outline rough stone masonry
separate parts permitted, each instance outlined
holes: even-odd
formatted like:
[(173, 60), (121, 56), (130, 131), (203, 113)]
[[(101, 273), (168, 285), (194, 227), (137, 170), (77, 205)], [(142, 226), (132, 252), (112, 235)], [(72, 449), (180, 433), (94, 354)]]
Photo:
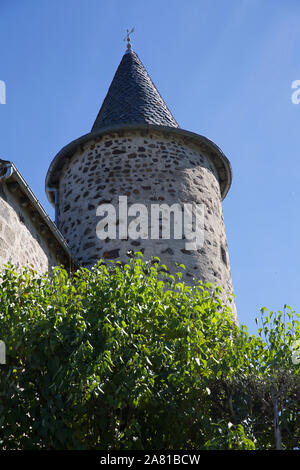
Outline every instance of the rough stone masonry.
[[(191, 285), (199, 280), (221, 286), (226, 299), (233, 291), (227, 243), (222, 208), (222, 201), (228, 192), (231, 182), (231, 169), (229, 161), (218, 147), (208, 139), (180, 128), (135, 52), (130, 47), (124, 55), (118, 68), (92, 128), (91, 132), (70, 143), (59, 152), (50, 165), (46, 179), (46, 189), (49, 201), (56, 207), (56, 218), (59, 229), (67, 241), (73, 254), (83, 266), (92, 267), (99, 259), (126, 262), (129, 251), (141, 251), (146, 260), (156, 255), (172, 274), (178, 272), (178, 264), (185, 264), (184, 280)], [(196, 250), (187, 250), (184, 237), (178, 239), (173, 236), (168, 239), (160, 238), (113, 238), (99, 239), (96, 231), (99, 220), (96, 209), (103, 204), (110, 204), (117, 208), (120, 196), (126, 196), (128, 205), (143, 203), (151, 213), (151, 204), (181, 205), (190, 204), (202, 204), (204, 209), (204, 244)], [(116, 220), (117, 226), (124, 221)], [(235, 306), (233, 302), (232, 307), (235, 316)], [(161, 225), (165, 222), (162, 216)]]

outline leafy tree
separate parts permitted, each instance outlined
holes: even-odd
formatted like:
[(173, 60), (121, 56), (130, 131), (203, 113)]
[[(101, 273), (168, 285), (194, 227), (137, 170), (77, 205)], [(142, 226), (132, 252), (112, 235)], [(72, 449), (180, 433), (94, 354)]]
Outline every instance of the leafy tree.
[(296, 448), (300, 442), (300, 365), (292, 359), (295, 342), (300, 336), (298, 317), (289, 307), (275, 314), (262, 309), (259, 336), (249, 335), (245, 326), (234, 324), (230, 307), (221, 302), (221, 288), (199, 283), (193, 288), (181, 282), (181, 272), (176, 278), (165, 273), (157, 258), (145, 263), (138, 254), (125, 265), (118, 263), (106, 266), (102, 260), (90, 270), (83, 268), (70, 275), (61, 266), (40, 278), (33, 270), (24, 269), (19, 275), (11, 264), (0, 273), (0, 337), (6, 344), (7, 360), (5, 365), (0, 365), (0, 441), (3, 449), (224, 449), (253, 449)]

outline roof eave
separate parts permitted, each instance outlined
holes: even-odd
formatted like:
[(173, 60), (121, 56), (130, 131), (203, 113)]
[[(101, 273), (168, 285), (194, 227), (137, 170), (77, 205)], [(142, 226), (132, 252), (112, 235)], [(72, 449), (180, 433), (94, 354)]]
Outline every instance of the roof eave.
[(221, 192), (222, 200), (226, 197), (232, 182), (232, 170), (230, 162), (226, 156), (216, 144), (206, 137), (180, 128), (148, 124), (126, 124), (122, 125), (105, 127), (98, 131), (88, 133), (74, 140), (60, 150), (51, 163), (46, 176), (46, 182), (45, 186), (48, 199), (51, 204), (54, 205), (53, 194), (47, 190), (47, 186), (54, 187), (58, 187), (58, 180), (59, 170), (61, 170), (67, 160), (70, 159), (77, 149), (80, 146), (91, 140), (94, 140), (107, 134), (114, 133), (123, 134), (128, 131), (144, 131), (145, 135), (151, 131), (160, 131), (166, 138), (174, 134), (185, 138), (186, 141), (206, 149), (217, 170)]

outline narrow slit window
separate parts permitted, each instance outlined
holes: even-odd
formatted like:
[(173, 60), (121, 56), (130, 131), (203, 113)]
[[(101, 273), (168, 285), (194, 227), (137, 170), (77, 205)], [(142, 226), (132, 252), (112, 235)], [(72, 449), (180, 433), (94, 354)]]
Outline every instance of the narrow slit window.
[(221, 246), (221, 258), (224, 264), (227, 266), (227, 257), (226, 252), (223, 246)]

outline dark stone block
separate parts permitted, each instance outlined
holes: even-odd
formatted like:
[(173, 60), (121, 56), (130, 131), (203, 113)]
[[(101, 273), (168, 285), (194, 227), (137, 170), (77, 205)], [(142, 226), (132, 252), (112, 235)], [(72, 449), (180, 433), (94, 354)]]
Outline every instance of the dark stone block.
[(83, 244), (83, 249), (87, 249), (95, 246), (95, 243), (93, 242), (90, 242), (86, 243), (84, 246)]
[(192, 251), (184, 249), (181, 249), (181, 252), (184, 254), (191, 255), (192, 253)]
[(103, 257), (107, 259), (114, 259), (119, 257), (119, 250), (121, 249), (113, 249), (115, 250), (106, 251), (103, 253)]
[(166, 253), (172, 255), (174, 254), (174, 251), (169, 247), (166, 249), (161, 251), (162, 254)]

